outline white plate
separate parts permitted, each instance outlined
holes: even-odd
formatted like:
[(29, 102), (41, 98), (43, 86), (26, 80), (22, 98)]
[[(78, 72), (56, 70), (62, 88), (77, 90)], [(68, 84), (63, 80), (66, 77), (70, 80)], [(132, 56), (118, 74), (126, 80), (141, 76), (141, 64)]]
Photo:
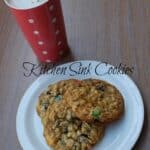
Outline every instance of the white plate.
[[(107, 65), (102, 64), (96, 67), (100, 62), (92, 61), (80, 61), (84, 67), (89, 65), (91, 62), (90, 69), (90, 74), (87, 75), (79, 74), (77, 76), (75, 70), (78, 70), (79, 66), (79, 62), (73, 63), (68, 63), (60, 66), (63, 67), (67, 67), (66, 74), (64, 75), (55, 75), (49, 74), (40, 76), (28, 89), (25, 93), (22, 99), (18, 109), (16, 120), (16, 127), (18, 138), (23, 149), (26, 150), (50, 150), (45, 141), (43, 137), (43, 128), (40, 119), (37, 114), (35, 109), (38, 97), (43, 90), (47, 88), (48, 85), (63, 79), (75, 78), (80, 79), (91, 78), (95, 78), (105, 80), (111, 83), (117, 87), (123, 95), (125, 102), (125, 114), (123, 118), (119, 121), (109, 125), (106, 131), (105, 135), (103, 139), (93, 150), (131, 150), (138, 138), (142, 129), (144, 118), (144, 109), (143, 105), (142, 98), (138, 89), (131, 79), (126, 75), (104, 75), (104, 76), (96, 74), (95, 69), (96, 68), (97, 72), (102, 74), (102, 73), (106, 72), (111, 65)], [(74, 70), (69, 70), (72, 68)]]

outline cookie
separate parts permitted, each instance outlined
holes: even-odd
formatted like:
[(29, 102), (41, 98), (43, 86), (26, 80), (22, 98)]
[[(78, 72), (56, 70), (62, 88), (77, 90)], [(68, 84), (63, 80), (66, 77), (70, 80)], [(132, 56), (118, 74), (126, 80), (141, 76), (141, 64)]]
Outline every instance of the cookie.
[(103, 137), (104, 133), (104, 125), (96, 122), (92, 123), (88, 123), (80, 120), (75, 115), (69, 107), (68, 107), (61, 101), (62, 102), (52, 104), (47, 110), (44, 125), (44, 135), (48, 145), (52, 147), (56, 150), (89, 150), (94, 145)]
[(69, 87), (73, 87), (74, 83), (75, 85), (77, 80), (73, 79), (69, 79), (69, 80), (60, 81), (51, 85), (48, 86), (47, 90), (46, 90), (40, 94), (36, 109), (38, 113), (38, 114), (41, 118), (42, 119), (44, 118), (49, 105), (54, 104), (52, 103), (58, 102), (63, 99), (64, 94), (65, 92), (68, 88)]
[(70, 107), (77, 117), (81, 119), (82, 120), (89, 122), (94, 122), (92, 121), (97, 120), (103, 123), (109, 123), (119, 119), (122, 115), (124, 111), (124, 102), (123, 98), (121, 94), (117, 89), (116, 87), (110, 84), (105, 81), (93, 79), (90, 79), (86, 80), (78, 81), (78, 85), (68, 88), (64, 96), (65, 103)]

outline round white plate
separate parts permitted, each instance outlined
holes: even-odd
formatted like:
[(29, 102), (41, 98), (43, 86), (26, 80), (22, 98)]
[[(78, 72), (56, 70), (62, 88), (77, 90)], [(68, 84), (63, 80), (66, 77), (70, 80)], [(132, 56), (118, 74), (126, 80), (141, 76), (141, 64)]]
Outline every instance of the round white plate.
[[(39, 117), (36, 112), (36, 104), (38, 100), (38, 97), (43, 90), (47, 88), (48, 85), (61, 80), (72, 78), (80, 79), (91, 78), (95, 78), (105, 80), (111, 83), (117, 87), (122, 94), (124, 98), (125, 102), (125, 113), (123, 118), (119, 121), (112, 124), (107, 127), (105, 135), (102, 141), (95, 146), (93, 150), (131, 150), (138, 138), (142, 129), (144, 118), (144, 109), (143, 105), (142, 98), (138, 89), (132, 80), (126, 75), (113, 75), (107, 74), (103, 75), (112, 65), (106, 65), (100, 62), (92, 61), (80, 61), (78, 62), (74, 62), (65, 64), (57, 67), (57, 71), (58, 75), (52, 73), (55, 73), (50, 70), (49, 74), (43, 75), (38, 78), (28, 89), (25, 93), (22, 99), (18, 109), (16, 120), (16, 127), (18, 138), (23, 149), (26, 150), (50, 150), (45, 141), (43, 135), (43, 128)], [(66, 66), (66, 71), (64, 75), (59, 74), (62, 67), (65, 68)], [(85, 71), (86, 66), (90, 70)], [(81, 73), (81, 70), (85, 70)]]

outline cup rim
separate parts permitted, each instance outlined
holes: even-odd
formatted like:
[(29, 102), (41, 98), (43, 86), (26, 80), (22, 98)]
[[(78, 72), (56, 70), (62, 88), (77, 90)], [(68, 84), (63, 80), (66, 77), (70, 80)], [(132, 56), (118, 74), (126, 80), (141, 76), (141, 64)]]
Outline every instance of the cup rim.
[(20, 10), (27, 10), (36, 8), (48, 2), (48, 0), (43, 1), (43, 2), (32, 7), (33, 6), (25, 8), (19, 7), (20, 8), (13, 6), (15, 5), (10, 4), (8, 0), (4, 0), (5, 4), (9, 7), (13, 9)]

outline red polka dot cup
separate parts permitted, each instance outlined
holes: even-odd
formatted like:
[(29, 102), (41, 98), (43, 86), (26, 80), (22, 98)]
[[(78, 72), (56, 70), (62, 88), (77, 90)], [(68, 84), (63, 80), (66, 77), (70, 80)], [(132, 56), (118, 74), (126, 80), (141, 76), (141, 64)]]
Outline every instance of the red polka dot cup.
[(66, 35), (64, 22), (61, 5), (60, 0), (5, 0), (5, 2), (10, 8), (26, 38), (30, 44), (34, 52), (40, 61), (49, 63), (50, 62), (55, 62), (59, 60), (69, 49), (68, 47)]

